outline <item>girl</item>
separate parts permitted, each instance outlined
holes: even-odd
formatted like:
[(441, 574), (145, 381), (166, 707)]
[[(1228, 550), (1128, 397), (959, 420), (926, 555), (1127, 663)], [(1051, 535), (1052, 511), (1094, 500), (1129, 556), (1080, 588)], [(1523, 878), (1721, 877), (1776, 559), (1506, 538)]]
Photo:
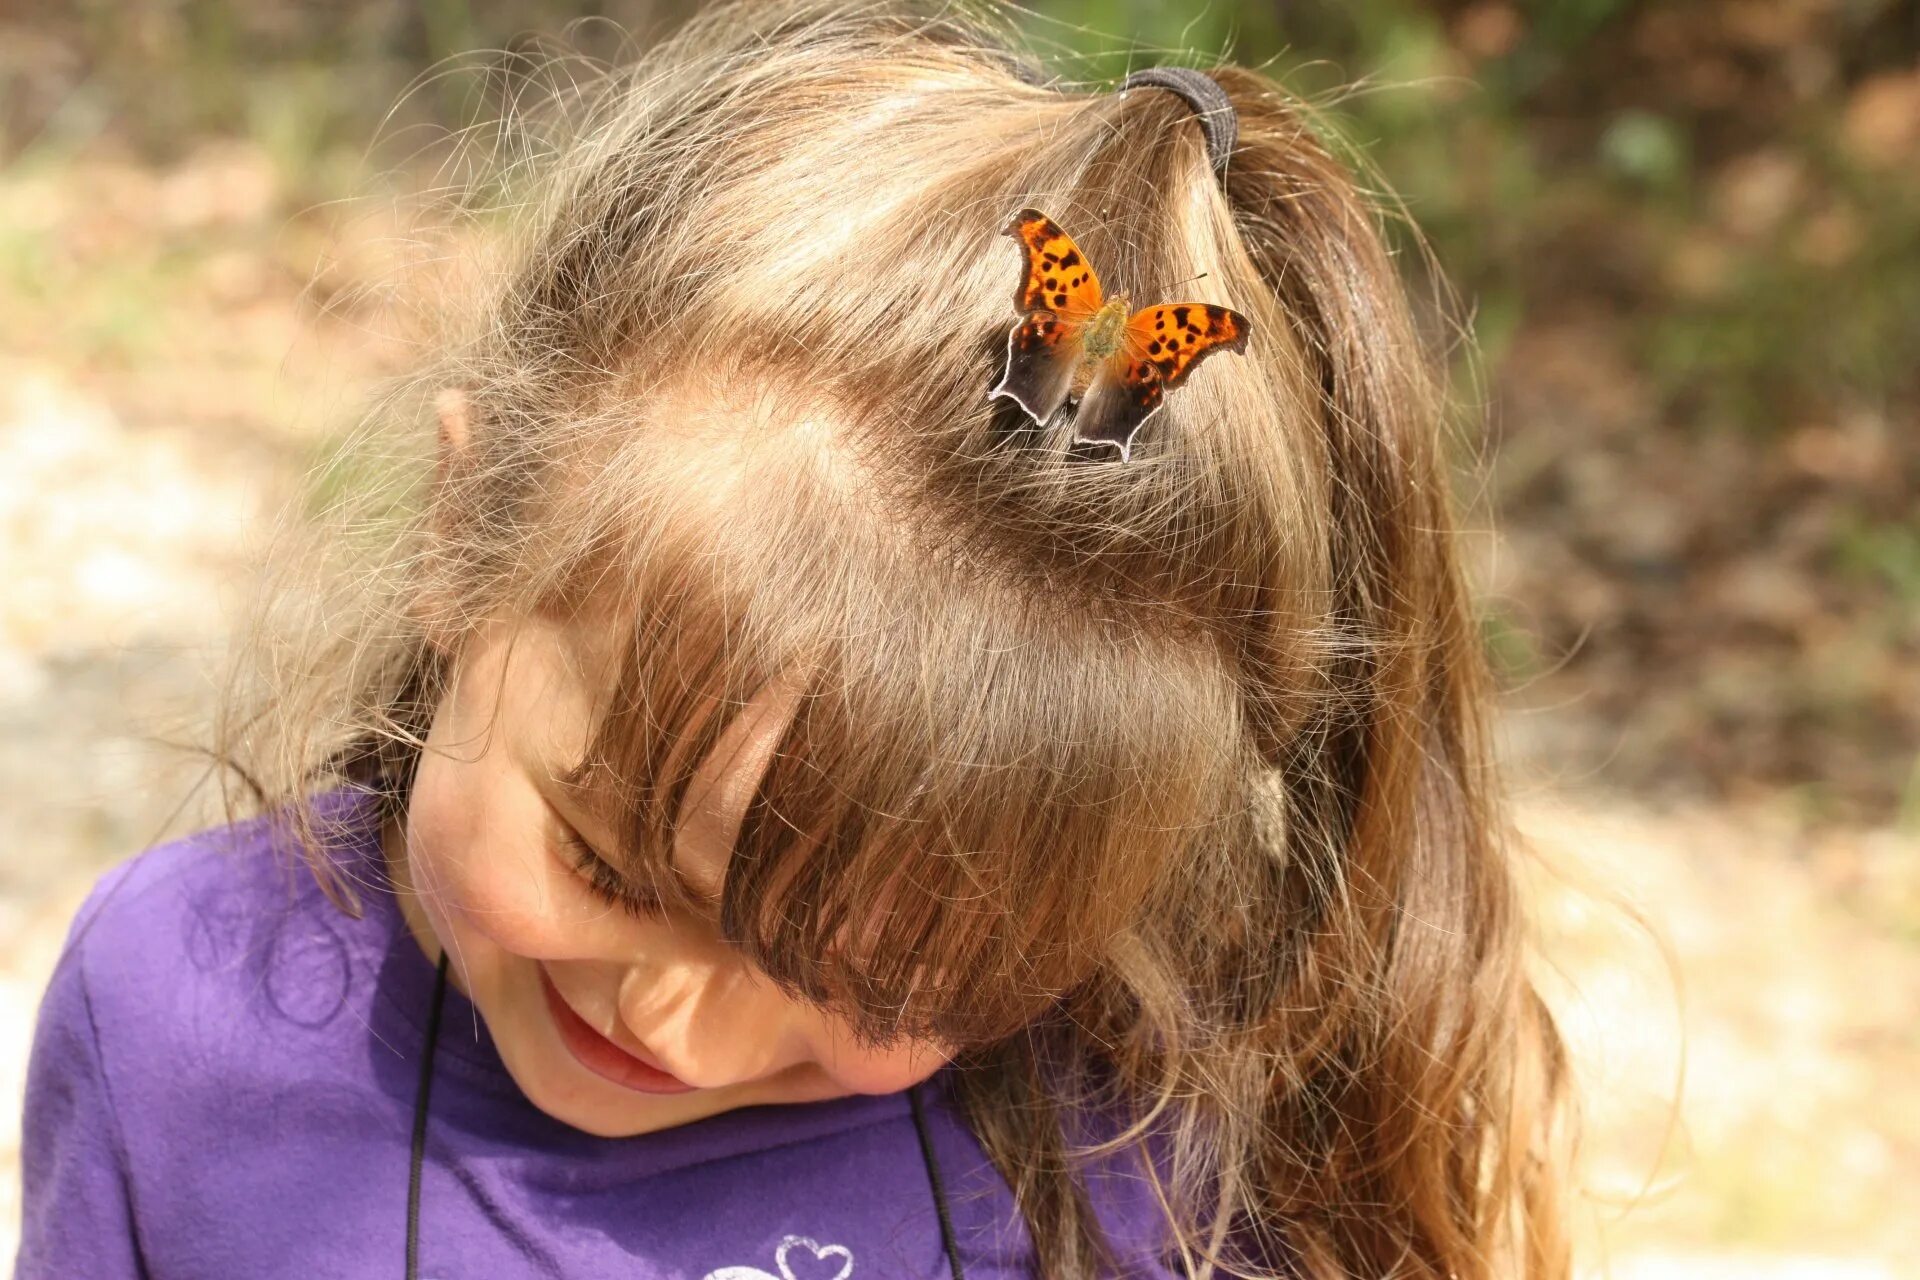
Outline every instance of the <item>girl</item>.
[(121, 866), (89, 898), (43, 1008), (28, 1086), (22, 1276), (615, 1276), (704, 1280), (931, 1277), (1560, 1275), (1557, 1038), (1520, 966), (1521, 921), (1483, 733), (1485, 676), (1449, 530), (1438, 392), (1368, 206), (1282, 90), (1246, 69), (1148, 75), (1121, 92), (1053, 88), (987, 26), (941, 8), (800, 2), (718, 8), (644, 62), (599, 84), (469, 321), (383, 417), (438, 449), (381, 572), (351, 579), (351, 610), (317, 578), (293, 582), (286, 603), (320, 602), (294, 647), (263, 647), (268, 686), (230, 711), (219, 745), (259, 812)]

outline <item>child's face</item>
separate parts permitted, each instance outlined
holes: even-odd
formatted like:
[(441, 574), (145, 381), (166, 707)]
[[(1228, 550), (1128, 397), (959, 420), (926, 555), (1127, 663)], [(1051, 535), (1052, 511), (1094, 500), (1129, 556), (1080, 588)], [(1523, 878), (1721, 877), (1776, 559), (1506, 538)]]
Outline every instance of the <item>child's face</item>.
[[(613, 833), (557, 781), (586, 749), (590, 703), (578, 660), (592, 651), (579, 629), (527, 623), (509, 648), (504, 628), (483, 630), (463, 651), (453, 687), (436, 711), (402, 831), (384, 833), (409, 926), (431, 957), (443, 945), (450, 955), (450, 974), (483, 1015), (505, 1065), (531, 1102), (555, 1119), (603, 1137), (660, 1130), (741, 1106), (896, 1091), (929, 1076), (947, 1055), (924, 1043), (879, 1051), (859, 1046), (838, 1018), (783, 994), (721, 939), (713, 919), (680, 913), (653, 920), (610, 907), (589, 888), (564, 842), (574, 832), (615, 866)], [(771, 685), (737, 717), (697, 774), (678, 825), (673, 867), (692, 887), (716, 899), (741, 816), (793, 706), (790, 693)]]

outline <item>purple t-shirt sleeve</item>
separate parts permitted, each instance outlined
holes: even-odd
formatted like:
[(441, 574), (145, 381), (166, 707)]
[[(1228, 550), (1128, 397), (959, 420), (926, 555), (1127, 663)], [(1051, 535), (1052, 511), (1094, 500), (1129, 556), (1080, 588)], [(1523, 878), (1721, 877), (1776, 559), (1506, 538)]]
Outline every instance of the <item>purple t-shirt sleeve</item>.
[(107, 1279), (145, 1275), (134, 1232), (125, 1147), (100, 1057), (87, 984), (82, 943), (88, 922), (118, 876), (110, 874), (97, 886), (77, 916), (40, 1006), (25, 1087), (21, 1156), (23, 1195), (22, 1233), (14, 1270), (15, 1280), (83, 1276)]

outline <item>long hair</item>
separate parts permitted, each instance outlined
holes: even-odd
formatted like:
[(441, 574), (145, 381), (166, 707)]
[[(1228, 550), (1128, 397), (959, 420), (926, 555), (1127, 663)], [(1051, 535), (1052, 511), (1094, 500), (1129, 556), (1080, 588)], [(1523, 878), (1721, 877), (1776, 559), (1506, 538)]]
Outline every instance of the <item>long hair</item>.
[[(1451, 531), (1443, 379), (1416, 333), (1373, 207), (1318, 137), (1307, 107), (1260, 73), (1217, 68), (1239, 116), (1239, 145), (1218, 176), (1190, 107), (1169, 92), (1052, 85), (993, 21), (946, 4), (797, 2), (724, 4), (642, 57), (561, 94), (563, 135), (499, 174), (484, 269), (447, 339), (368, 418), (363, 442), (396, 441), (397, 533), (343, 517), (329, 551), (367, 551), (371, 570), (301, 571), (275, 600), (297, 621), (251, 647), (267, 679), (235, 682), (216, 746), (261, 804), (295, 812), (325, 784), (371, 786), (397, 811), (461, 639), (491, 617), (585, 616), (618, 630), (588, 762), (614, 796), (631, 858), (659, 861), (691, 775), (736, 709), (777, 676), (804, 694), (749, 809), (726, 874), (721, 927), (776, 983), (841, 1012), (874, 1041), (928, 1034), (959, 1046), (964, 1113), (1014, 1190), (1047, 1277), (1101, 1275), (1120, 1250), (1090, 1209), (1093, 1158), (1131, 1150), (1191, 1275), (1561, 1277), (1560, 1041), (1524, 970), (1525, 927), (1486, 734), (1487, 674)], [(1112, 293), (1228, 304), (1252, 322), (1243, 352), (1210, 359), (1143, 428), (1128, 462), (985, 396), (1004, 362), (1020, 255), (1000, 229), (1024, 206), (1044, 209), (1074, 235)], [(427, 405), (445, 387), (464, 395), (473, 438), (435, 472)]]

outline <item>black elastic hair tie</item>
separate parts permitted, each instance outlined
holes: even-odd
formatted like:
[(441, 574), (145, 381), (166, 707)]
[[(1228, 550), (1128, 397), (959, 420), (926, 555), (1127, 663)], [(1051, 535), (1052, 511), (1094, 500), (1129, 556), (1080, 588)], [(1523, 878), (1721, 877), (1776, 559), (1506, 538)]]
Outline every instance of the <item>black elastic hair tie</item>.
[(1120, 83), (1119, 92), (1139, 87), (1156, 87), (1166, 89), (1179, 95), (1194, 111), (1202, 127), (1210, 160), (1215, 171), (1223, 173), (1237, 142), (1237, 114), (1226, 92), (1213, 77), (1198, 69), (1178, 66), (1156, 66), (1133, 71)]

